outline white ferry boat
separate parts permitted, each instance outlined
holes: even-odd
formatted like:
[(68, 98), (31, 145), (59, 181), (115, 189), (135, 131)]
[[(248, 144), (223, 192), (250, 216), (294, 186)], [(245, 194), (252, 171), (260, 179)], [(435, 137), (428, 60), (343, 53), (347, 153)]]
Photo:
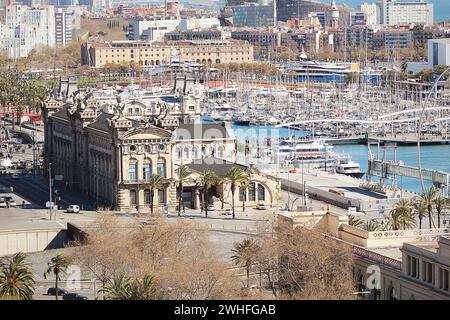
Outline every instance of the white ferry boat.
[(326, 144), (324, 140), (301, 140), (297, 141), (291, 140), (283, 140), (278, 145), (276, 153), (279, 159), (288, 160), (299, 162), (312, 163), (318, 163), (326, 161), (329, 162), (334, 162), (334, 154), (332, 151), (333, 147)]
[(353, 161), (350, 155), (346, 154), (347, 155), (342, 155), (337, 158), (335, 167), (336, 173), (342, 174), (350, 176), (357, 178), (362, 178), (360, 177), (364, 176), (365, 172), (361, 170), (359, 163)]

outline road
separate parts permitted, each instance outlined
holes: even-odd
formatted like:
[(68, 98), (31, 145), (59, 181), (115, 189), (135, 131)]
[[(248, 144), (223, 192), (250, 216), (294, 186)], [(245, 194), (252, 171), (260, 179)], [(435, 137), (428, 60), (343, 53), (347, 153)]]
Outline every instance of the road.
[[(19, 179), (13, 179), (12, 175), (0, 175), (0, 183), (6, 187), (13, 187), (13, 191), (30, 203), (31, 203), (33, 208), (45, 208), (46, 201), (49, 201), (49, 187), (48, 180), (40, 175), (25, 174), (19, 175)], [(93, 201), (75, 192), (69, 191), (62, 194), (60, 204), (65, 208), (71, 204), (78, 204), (84, 210), (94, 210)], [(54, 193), (52, 196), (52, 201), (56, 200)]]

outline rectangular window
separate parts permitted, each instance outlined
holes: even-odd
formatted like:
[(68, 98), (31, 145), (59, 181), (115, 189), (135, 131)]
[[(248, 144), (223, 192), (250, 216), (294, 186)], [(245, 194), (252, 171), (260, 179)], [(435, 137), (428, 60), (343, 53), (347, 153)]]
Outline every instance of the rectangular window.
[(165, 163), (161, 163), (161, 162), (157, 164), (157, 175), (162, 176), (160, 177), (166, 178), (166, 167)]
[(249, 197), (249, 201), (255, 201), (256, 199), (256, 190), (255, 183), (250, 183), (248, 191)]
[(439, 268), (440, 270), (439, 274), (440, 282), (439, 288), (443, 290), (448, 291), (449, 289), (449, 271), (445, 269), (441, 268)]
[(164, 204), (166, 203), (165, 194), (165, 190), (160, 189), (159, 191), (158, 189), (158, 203), (160, 204)]
[(137, 181), (138, 180), (137, 173), (137, 163), (132, 163), (134, 164), (129, 164), (129, 180), (133, 181)]
[(143, 166), (143, 179), (145, 180), (149, 180), (151, 175), (152, 168), (151, 167), (151, 163), (144, 163)]

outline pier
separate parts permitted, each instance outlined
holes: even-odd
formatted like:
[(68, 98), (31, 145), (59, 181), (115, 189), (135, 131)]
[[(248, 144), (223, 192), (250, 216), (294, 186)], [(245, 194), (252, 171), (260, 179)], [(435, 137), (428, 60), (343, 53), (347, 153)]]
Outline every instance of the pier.
[[(368, 135), (368, 138), (364, 135), (356, 135), (340, 137), (328, 137), (324, 138), (325, 142), (334, 145), (359, 144), (376, 143), (384, 144), (389, 143), (395, 143), (398, 145), (417, 145), (417, 135), (413, 134), (397, 134), (395, 135)], [(435, 135), (429, 134), (423, 134), (420, 141), (421, 145), (429, 145), (450, 144), (450, 136)]]

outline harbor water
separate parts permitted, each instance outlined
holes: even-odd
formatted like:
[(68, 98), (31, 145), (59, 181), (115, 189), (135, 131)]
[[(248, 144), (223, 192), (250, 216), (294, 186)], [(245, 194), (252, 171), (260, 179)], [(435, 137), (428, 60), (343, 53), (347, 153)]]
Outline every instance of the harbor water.
[[(247, 139), (263, 141), (267, 138), (289, 138), (289, 133), (293, 136), (299, 137), (306, 136), (308, 132), (297, 130), (290, 130), (287, 128), (275, 128), (270, 125), (253, 125), (245, 126), (232, 124), (231, 127), (239, 143), (245, 143)], [(421, 145), (421, 155), (422, 167), (441, 171), (450, 172), (450, 145)], [(362, 170), (367, 171), (368, 150), (366, 145), (358, 144), (353, 145), (338, 145), (334, 146), (333, 151), (338, 154), (349, 153), (352, 157), (352, 159), (360, 164)], [(418, 167), (417, 146), (397, 146), (397, 160), (401, 160), (407, 165)], [(397, 177), (397, 186), (402, 189), (417, 192), (421, 191), (420, 180), (403, 177)], [(387, 159), (394, 159), (394, 154), (393, 149), (389, 149), (386, 155)], [(376, 147), (372, 147), (372, 152), (375, 156), (377, 153)], [(380, 147), (380, 157), (383, 157), (383, 149)], [(432, 184), (425, 181), (425, 186), (428, 187)]]

